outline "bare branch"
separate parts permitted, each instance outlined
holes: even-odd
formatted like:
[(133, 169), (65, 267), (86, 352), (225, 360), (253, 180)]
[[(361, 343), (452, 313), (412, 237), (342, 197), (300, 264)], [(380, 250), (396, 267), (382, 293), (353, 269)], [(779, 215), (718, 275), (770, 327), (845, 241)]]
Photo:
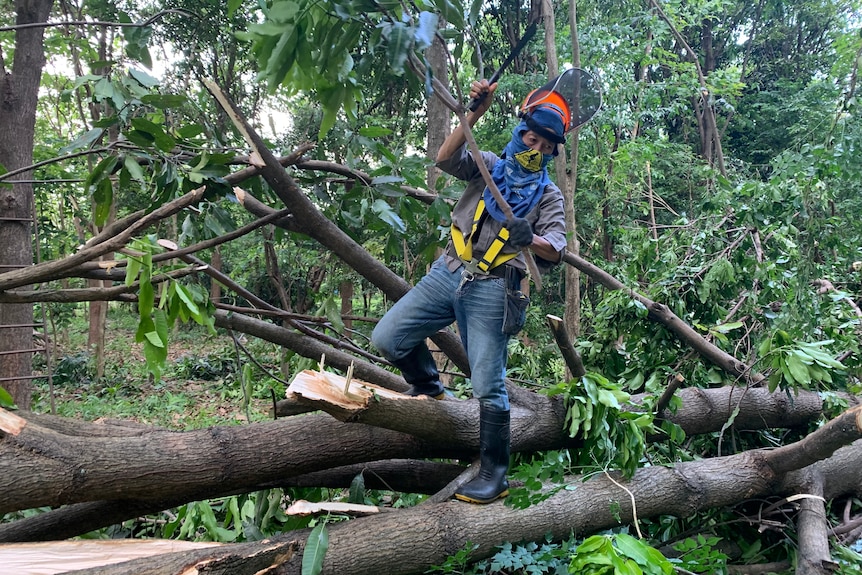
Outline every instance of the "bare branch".
[(115, 27), (143, 27), (148, 26), (154, 22), (169, 14), (178, 14), (193, 18), (199, 18), (199, 16), (189, 11), (182, 9), (167, 9), (159, 12), (144, 21), (135, 23), (126, 23), (107, 21), (68, 21), (50, 22), (32, 23), (0, 27), (0, 32), (15, 31), (25, 29), (76, 26)]

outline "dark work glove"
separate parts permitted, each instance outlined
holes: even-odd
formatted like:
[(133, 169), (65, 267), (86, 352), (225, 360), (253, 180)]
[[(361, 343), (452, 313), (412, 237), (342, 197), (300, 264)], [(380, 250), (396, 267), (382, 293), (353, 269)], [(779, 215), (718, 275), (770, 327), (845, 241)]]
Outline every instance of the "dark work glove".
[(532, 244), (533, 240), (533, 232), (530, 223), (524, 218), (515, 217), (507, 221), (506, 226), (509, 231), (509, 236), (508, 243), (514, 248), (519, 250)]

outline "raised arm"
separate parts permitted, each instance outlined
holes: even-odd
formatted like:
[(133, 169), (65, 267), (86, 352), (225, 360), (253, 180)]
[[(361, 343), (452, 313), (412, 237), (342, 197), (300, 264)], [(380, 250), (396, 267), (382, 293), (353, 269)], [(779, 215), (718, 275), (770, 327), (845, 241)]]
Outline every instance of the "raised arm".
[[(475, 98), (484, 94), (485, 96), (480, 104), (475, 111), (468, 112), (466, 117), (471, 129), (489, 108), (493, 99), (493, 94), (497, 88), (498, 83), (491, 84), (485, 79), (472, 82), (470, 90), (470, 97), (471, 101)], [(453, 154), (463, 146), (466, 141), (463, 126), (459, 124), (456, 128), (446, 139), (441, 146), (436, 157), (436, 161), (439, 162), (449, 159)]]

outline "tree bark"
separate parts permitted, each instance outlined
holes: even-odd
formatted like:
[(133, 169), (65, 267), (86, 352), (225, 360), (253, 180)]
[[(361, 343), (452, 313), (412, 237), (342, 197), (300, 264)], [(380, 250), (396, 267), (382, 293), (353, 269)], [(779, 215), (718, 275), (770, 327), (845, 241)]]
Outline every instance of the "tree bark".
[[(780, 495), (792, 485), (780, 483), (782, 478), (772, 466), (778, 459), (758, 450), (731, 456), (677, 464), (672, 468), (658, 466), (642, 468), (628, 481), (605, 473), (586, 480), (575, 476), (567, 479), (573, 490), (561, 490), (526, 510), (514, 509), (498, 502), (483, 507), (452, 501), (328, 525), (329, 547), (324, 559), (322, 574), (355, 575), (396, 575), (422, 572), (432, 565), (441, 563), (470, 543), (476, 545), (471, 559), (487, 558), (503, 541), (538, 540), (548, 537), (557, 540), (588, 534), (659, 515), (689, 516), (699, 511), (736, 504), (747, 498)], [(206, 573), (208, 565), (231, 561), (232, 575), (254, 574), (267, 567), (280, 574), (301, 574), (301, 553), (309, 532), (305, 530), (255, 543), (134, 560), (122, 564), (78, 571), (76, 575), (104, 575), (124, 573), (172, 574), (191, 565)], [(852, 439), (862, 437), (862, 407), (855, 408), (834, 419), (828, 427), (813, 433), (807, 446), (787, 446), (789, 451), (796, 449), (820, 454), (828, 458), (808, 466), (832, 484), (833, 473), (838, 485), (856, 484), (854, 494), (862, 483), (862, 442)], [(834, 450), (836, 430), (848, 446)], [(820, 433), (828, 437), (824, 446), (817, 443)], [(286, 550), (276, 559), (272, 549)], [(796, 455), (793, 461), (806, 461), (805, 455)], [(827, 486), (824, 491), (834, 496), (836, 491)]]
[[(470, 455), (469, 446), (451, 444), (446, 448), (431, 445), (408, 434), (360, 425), (349, 428), (328, 416), (313, 415), (239, 427), (218, 427), (188, 432), (154, 431), (143, 436), (109, 437), (85, 437), (61, 434), (4, 411), (7, 419), (0, 420), (0, 463), (5, 471), (0, 481), (0, 513), (28, 508), (113, 499), (179, 499), (188, 494), (215, 489), (222, 492), (235, 492), (249, 485), (274, 484), (287, 478), (334, 467), (382, 459), (417, 457), (454, 457)], [(10, 421), (23, 426), (16, 434)]]
[(835, 572), (837, 565), (831, 559), (828, 538), (828, 526), (823, 496), (823, 478), (812, 473), (807, 483), (804, 496), (801, 500), (797, 519), (798, 549), (796, 575), (828, 575)]
[[(35, 127), (35, 116), (42, 71), (45, 61), (43, 46), (43, 27), (23, 27), (15, 31), (14, 57), (11, 71), (0, 65), (0, 158), (0, 163), (8, 171), (32, 165)], [(33, 304), (0, 304), (0, 385), (10, 392), (17, 406), (29, 409), (32, 391), (30, 378), (32, 371), (31, 360), (33, 348)], [(33, 210), (33, 188), (31, 183), (15, 183), (10, 187), (4, 187), (0, 193), (0, 273), (28, 267), (33, 264), (32, 236)], [(19, 0), (15, 3), (16, 24), (46, 23), (54, 0)], [(31, 180), (31, 172), (23, 172), (16, 176), (16, 180)]]
[[(571, 175), (568, 187), (564, 190), (565, 212), (567, 233), (569, 237), (566, 249), (576, 255), (580, 255), (580, 245), (578, 235), (578, 220), (575, 208), (578, 191), (579, 145), (580, 127), (573, 129), (571, 136)], [(566, 266), (565, 271), (565, 310), (563, 315), (564, 325), (575, 339), (580, 335), (581, 325), (581, 271), (573, 266)], [(581, 67), (579, 41), (577, 21), (577, 0), (569, 0), (569, 22), (572, 45), (572, 62), (574, 67)]]
[[(449, 110), (439, 98), (432, 97), (427, 100), (427, 119), (426, 156), (430, 163), (433, 163), (439, 149), (451, 130), (451, 120)], [(447, 52), (440, 36), (435, 36), (431, 46), (426, 51), (426, 57), (432, 72), (437, 78), (447, 78)], [(435, 166), (431, 165), (428, 169), (426, 184), (428, 191), (436, 190), (436, 183), (441, 171)], [(438, 25), (442, 30), (446, 25), (445, 19), (442, 18)]]
[[(176, 432), (117, 422), (87, 423), (57, 417), (25, 413), (25, 418), (0, 409), (0, 463), (5, 471), (0, 478), (0, 513), (44, 506), (69, 505), (68, 515), (54, 511), (57, 522), (36, 518), (37, 527), (0, 526), (0, 542), (56, 531), (66, 537), (78, 527), (80, 534), (149, 512), (153, 513), (190, 501), (282, 485), (352, 466), (409, 458), (471, 458), (478, 446), (476, 401), (379, 398), (351, 411), (323, 402), (309, 401), (316, 408), (325, 408), (350, 423), (342, 423), (327, 415), (312, 415), (235, 427)], [(720, 388), (715, 390), (683, 389), (679, 394), (682, 404), (675, 413), (665, 412), (660, 416), (681, 426), (687, 435), (720, 431), (736, 408), (735, 430), (805, 426), (822, 414), (822, 399), (814, 392), (801, 393), (793, 398), (761, 389)], [(542, 451), (576, 445), (565, 433), (565, 410), (560, 400), (530, 393), (531, 405), (512, 405), (512, 449), (516, 452)], [(436, 486), (444, 484), (455, 476), (455, 468), (447, 468), (431, 482)], [(100, 513), (113, 506), (131, 514), (122, 518), (112, 511), (99, 519)], [(792, 451), (777, 455), (779, 460), (793, 461)], [(858, 406), (860, 398), (847, 398)], [(846, 484), (845, 491), (859, 488)]]

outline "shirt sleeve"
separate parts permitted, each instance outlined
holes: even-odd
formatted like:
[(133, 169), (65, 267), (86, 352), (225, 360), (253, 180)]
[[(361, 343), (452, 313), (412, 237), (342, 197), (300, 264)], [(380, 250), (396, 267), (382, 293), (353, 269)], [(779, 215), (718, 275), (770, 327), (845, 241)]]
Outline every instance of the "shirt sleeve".
[(552, 267), (560, 263), (562, 252), (566, 249), (567, 245), (564, 205), (562, 193), (556, 185), (552, 184), (547, 186), (544, 194), (537, 207), (538, 216), (533, 225), (535, 233), (545, 239), (560, 255), (557, 261), (549, 261), (537, 256), (535, 258), (538, 268), (543, 274), (548, 272)]
[[(481, 176), (481, 171), (472, 154), (469, 150), (465, 142), (460, 148), (447, 159), (437, 162), (436, 167), (462, 181), (470, 181)], [(481, 152), (482, 159), (490, 171), (499, 159), (498, 156), (490, 152)]]

